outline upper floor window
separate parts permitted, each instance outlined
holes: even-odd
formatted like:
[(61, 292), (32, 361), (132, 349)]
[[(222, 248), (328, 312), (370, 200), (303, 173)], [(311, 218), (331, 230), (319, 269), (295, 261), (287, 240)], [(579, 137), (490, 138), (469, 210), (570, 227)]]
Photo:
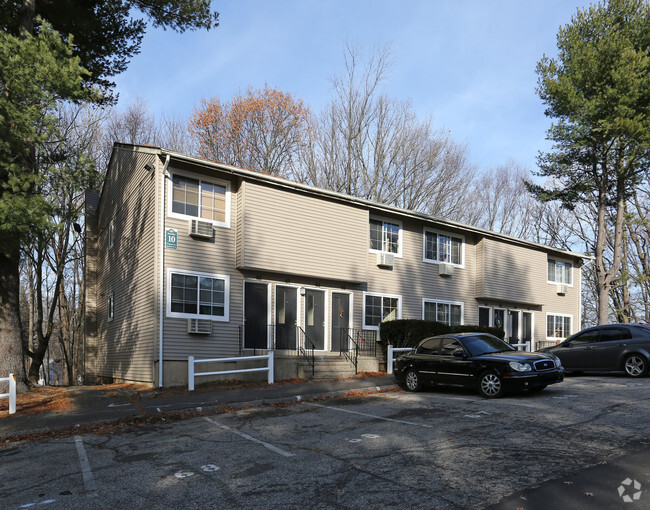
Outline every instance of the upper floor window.
[(425, 299), (423, 302), (423, 319), (426, 320), (436, 321), (453, 326), (463, 324), (463, 302), (449, 302), (429, 300)]
[(114, 295), (115, 294), (111, 293), (108, 298), (108, 321), (112, 321), (114, 318)]
[(370, 250), (398, 254), (401, 252), (400, 246), (401, 236), (401, 226), (398, 224), (376, 219), (370, 219)]
[(228, 321), (229, 291), (229, 276), (207, 274), (171, 269), (168, 272), (168, 296), (167, 315), (172, 317), (208, 319), (223, 321)]
[(554, 283), (572, 285), (572, 264), (568, 262), (560, 261), (552, 259), (548, 259), (548, 276), (547, 278), (549, 283)]
[(401, 318), (401, 296), (394, 295), (366, 293), (364, 297), (364, 328), (371, 329), (378, 329), (379, 324), (383, 321), (397, 319)]
[(108, 245), (109, 249), (113, 248), (115, 239), (115, 227), (114, 220), (112, 219), (109, 224), (108, 231)]
[(432, 262), (450, 263), (456, 265), (463, 265), (463, 247), (464, 241), (462, 237), (454, 236), (447, 234), (429, 231), (425, 231), (424, 238), (424, 257), (425, 261)]
[(188, 177), (182, 175), (174, 174), (172, 178), (171, 209), (171, 215), (183, 217), (189, 216), (212, 222), (221, 226), (229, 226), (229, 208), (230, 196), (229, 185), (225, 183), (212, 182)]

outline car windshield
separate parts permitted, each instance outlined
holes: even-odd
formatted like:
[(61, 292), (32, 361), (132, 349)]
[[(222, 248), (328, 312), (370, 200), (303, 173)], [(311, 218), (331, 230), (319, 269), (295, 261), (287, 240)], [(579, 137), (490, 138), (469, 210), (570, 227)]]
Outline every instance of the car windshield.
[(488, 353), (502, 352), (516, 350), (505, 342), (494, 336), (486, 334), (482, 334), (480, 335), (475, 335), (462, 337), (461, 341), (465, 347), (470, 353), (472, 356), (476, 356)]

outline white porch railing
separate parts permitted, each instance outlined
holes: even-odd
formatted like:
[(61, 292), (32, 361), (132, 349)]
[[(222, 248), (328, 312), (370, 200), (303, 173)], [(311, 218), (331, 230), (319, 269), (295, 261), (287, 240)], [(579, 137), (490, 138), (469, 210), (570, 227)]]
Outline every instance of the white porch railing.
[(512, 346), (517, 348), (517, 350), (530, 352), (530, 347), (531, 341), (526, 341), (528, 342), (523, 342), (519, 343), (511, 344)]
[(9, 414), (14, 414), (16, 411), (16, 381), (12, 372), (11, 374), (10, 372), (9, 377), (4, 378), (0, 378), (0, 383), (5, 382), (9, 382), (9, 392), (7, 393), (0, 394), (0, 399), (5, 398), (9, 398)]
[(397, 358), (393, 357), (395, 352), (404, 352), (411, 351), (413, 348), (396, 348), (391, 345), (388, 345), (387, 368), (387, 374), (393, 374), (393, 366), (394, 362)]
[[(251, 372), (268, 371), (268, 383), (273, 385), (274, 379), (274, 352), (270, 351), (267, 355), (249, 356), (226, 358), (202, 359), (195, 359), (192, 355), (188, 359), (188, 390), (191, 391), (195, 390), (194, 381), (195, 377), (216, 375), (220, 375)], [(195, 364), (235, 361), (254, 360), (260, 360), (263, 359), (268, 360), (268, 366), (257, 368), (208, 372), (195, 373)]]

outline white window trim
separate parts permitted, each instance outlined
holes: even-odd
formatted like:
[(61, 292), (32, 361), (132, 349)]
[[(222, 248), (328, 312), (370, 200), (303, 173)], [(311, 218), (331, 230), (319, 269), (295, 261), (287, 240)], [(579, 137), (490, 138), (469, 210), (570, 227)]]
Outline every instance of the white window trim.
[(112, 291), (111, 293), (108, 297), (107, 308), (107, 316), (108, 314), (107, 321), (111, 323), (114, 319), (115, 313), (115, 305), (114, 294)]
[[(206, 273), (172, 268), (167, 268), (167, 275), (166, 310), (166, 316), (170, 318), (202, 319), (223, 322), (229, 322), (229, 314), (230, 276), (228, 275)], [(180, 312), (171, 312), (171, 277), (172, 273), (185, 275), (218, 279), (224, 280), (224, 317), (197, 313), (193, 314)], [(197, 294), (197, 299), (201, 298)], [(197, 307), (198, 310), (198, 302)]]
[(108, 248), (111, 249), (114, 247), (115, 241), (115, 226), (114, 219), (111, 219), (111, 220), (108, 227)]
[[(454, 267), (463, 268), (465, 267), (465, 248), (466, 242), (465, 235), (438, 230), (426, 227), (424, 227), (423, 230), (422, 240), (423, 244), (422, 246), (423, 262), (431, 264), (438, 264), (449, 263), (453, 265)], [(442, 262), (437, 260), (426, 258), (426, 236), (427, 232), (450, 237), (454, 237), (462, 239), (461, 250), (460, 257), (461, 255), (461, 264), (454, 264), (450, 262)]]
[(552, 341), (563, 340), (569, 337), (551, 337), (547, 336), (548, 332), (548, 316), (561, 317), (570, 317), (569, 336), (573, 335), (572, 334), (573, 328), (573, 314), (567, 314), (551, 312), (546, 312), (545, 317), (544, 327), (545, 331), (545, 337), (547, 341)]
[[(229, 181), (219, 179), (207, 178), (200, 175), (191, 174), (183, 171), (174, 170), (170, 172), (167, 184), (167, 217), (185, 220), (194, 219), (207, 222), (217, 227), (230, 228), (231, 216), (231, 185)], [(187, 178), (197, 180), (201, 183), (205, 182), (225, 187), (226, 188), (225, 205), (225, 211), (226, 217), (224, 222), (205, 219), (198, 216), (194, 216), (172, 212), (173, 204), (173, 176), (176, 175)], [(199, 201), (201, 196), (199, 191)], [(199, 205), (199, 213), (200, 211), (200, 203)]]
[(461, 321), (460, 325), (464, 325), (464, 302), (441, 300), (432, 299), (426, 298), (422, 298), (422, 320), (425, 320), (425, 303), (443, 304), (456, 305), (460, 305), (461, 309)]
[[(547, 256), (547, 265), (546, 269), (547, 277), (547, 284), (552, 285), (565, 285), (569, 287), (573, 287), (575, 278), (574, 272), (575, 266), (574, 262), (565, 259), (549, 256)], [(571, 283), (567, 283), (555, 281), (548, 280), (548, 260), (553, 260), (559, 262), (567, 263), (571, 265)]]
[(365, 321), (366, 319), (366, 296), (385, 297), (391, 298), (395, 298), (398, 300), (397, 307), (397, 315), (396, 319), (402, 319), (402, 296), (400, 295), (377, 292), (363, 292), (363, 329), (368, 330), (373, 330), (378, 331), (380, 326), (367, 325)]
[[(398, 258), (402, 258), (403, 240), (403, 225), (401, 221), (390, 218), (371, 215), (368, 220), (382, 221), (382, 234), (383, 232), (383, 223), (387, 223), (397, 225), (399, 229), (398, 234), (398, 252), (396, 253), (383, 250), (378, 250), (369, 248), (369, 253), (383, 253), (390, 254)], [(367, 232), (369, 237), (369, 227), (370, 223), (368, 221), (368, 228)], [(370, 241), (368, 236), (368, 246), (370, 246)]]

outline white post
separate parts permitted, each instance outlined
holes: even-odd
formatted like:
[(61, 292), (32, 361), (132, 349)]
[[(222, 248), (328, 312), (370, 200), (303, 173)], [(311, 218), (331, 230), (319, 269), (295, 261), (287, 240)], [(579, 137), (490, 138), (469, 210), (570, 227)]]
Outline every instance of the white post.
[(388, 345), (387, 373), (390, 375), (393, 374), (393, 347), (392, 345)]
[(194, 356), (189, 356), (188, 361), (188, 390), (193, 392), (194, 388)]
[(16, 381), (12, 372), (9, 375), (9, 414), (14, 414), (16, 411)]
[(274, 382), (274, 351), (270, 351), (268, 354), (268, 384), (273, 384)]

